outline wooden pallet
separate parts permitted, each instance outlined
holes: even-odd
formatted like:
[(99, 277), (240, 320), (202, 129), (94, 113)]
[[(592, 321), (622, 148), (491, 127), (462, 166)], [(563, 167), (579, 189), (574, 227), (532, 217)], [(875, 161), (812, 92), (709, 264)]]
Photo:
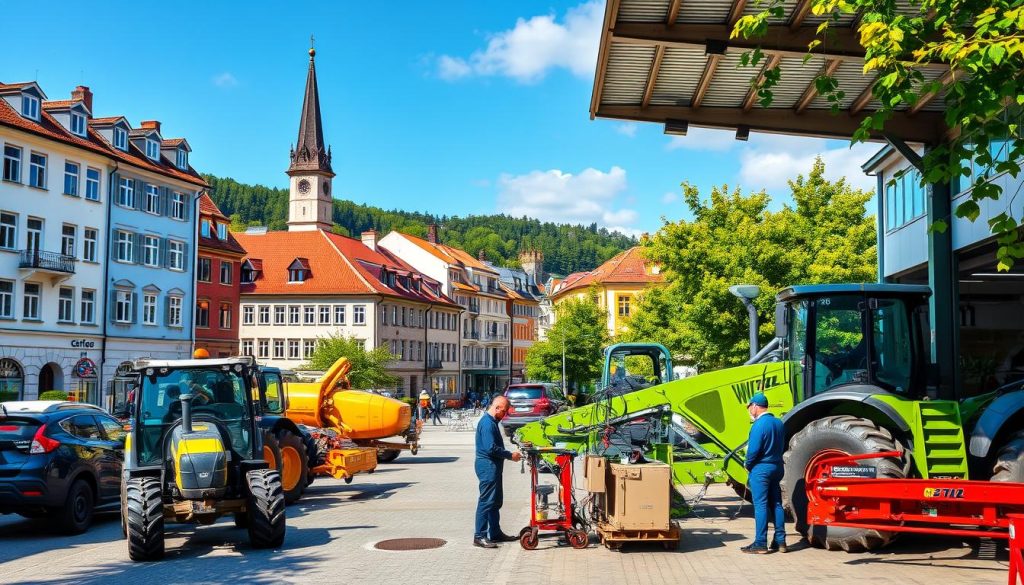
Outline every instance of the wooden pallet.
[(661, 543), (666, 550), (676, 550), (681, 537), (681, 531), (679, 525), (673, 521), (670, 525), (668, 530), (644, 529), (636, 530), (620, 530), (605, 522), (597, 522), (596, 531), (602, 543), (609, 549), (618, 550), (626, 543)]

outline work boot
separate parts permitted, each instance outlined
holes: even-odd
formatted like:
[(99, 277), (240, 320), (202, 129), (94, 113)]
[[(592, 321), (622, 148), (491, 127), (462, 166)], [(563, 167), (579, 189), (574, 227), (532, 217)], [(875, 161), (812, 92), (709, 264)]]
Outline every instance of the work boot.
[(498, 548), (498, 545), (491, 541), (486, 538), (479, 538), (475, 537), (473, 541), (473, 545), (477, 547), (489, 549), (493, 549)]
[(788, 553), (788, 548), (785, 542), (773, 542), (769, 547), (769, 551), (773, 552)]
[(772, 552), (768, 547), (754, 544), (749, 545), (741, 548), (741, 552), (748, 554), (768, 554)]
[(515, 542), (519, 540), (519, 537), (505, 534), (501, 534), (493, 538), (488, 539), (492, 542), (498, 543), (503, 542)]

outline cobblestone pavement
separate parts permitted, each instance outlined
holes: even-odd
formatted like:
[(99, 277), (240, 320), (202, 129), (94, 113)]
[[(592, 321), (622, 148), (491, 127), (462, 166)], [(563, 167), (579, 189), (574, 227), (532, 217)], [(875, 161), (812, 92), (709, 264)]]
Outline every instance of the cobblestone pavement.
[[(664, 552), (661, 547), (635, 547), (616, 553), (594, 544), (586, 551), (554, 547), (554, 541), (543, 541), (537, 551), (524, 551), (515, 543), (503, 544), (497, 551), (472, 548), (471, 539), (476, 493), (471, 432), (449, 432), (428, 425), (419, 456), (405, 455), (348, 485), (332, 479), (317, 479), (300, 502), (288, 509), (288, 533), (284, 549), (268, 552), (249, 549), (245, 532), (234, 528), (228, 519), (208, 527), (170, 525), (167, 559), (158, 563), (136, 564), (128, 561), (116, 513), (103, 515), (91, 531), (74, 538), (50, 534), (44, 523), (13, 516), (0, 516), (0, 583), (76, 582), (156, 584), (234, 581), (398, 585), (481, 583), (508, 584), (675, 584), (730, 585), (772, 583), (968, 584), (1006, 582), (1007, 554), (993, 546), (947, 539), (909, 538), (877, 554), (847, 554), (803, 548), (784, 555), (753, 556), (740, 554), (739, 548), (750, 541), (753, 524), (748, 505), (734, 521), (730, 519), (739, 503), (728, 487), (713, 487), (698, 510), (702, 517), (682, 520), (684, 538), (677, 552)], [(504, 530), (513, 534), (526, 524), (528, 512), (528, 476), (519, 474), (519, 465), (506, 464)], [(431, 551), (388, 552), (372, 549), (373, 542), (399, 537), (436, 537), (448, 540), (448, 545)]]

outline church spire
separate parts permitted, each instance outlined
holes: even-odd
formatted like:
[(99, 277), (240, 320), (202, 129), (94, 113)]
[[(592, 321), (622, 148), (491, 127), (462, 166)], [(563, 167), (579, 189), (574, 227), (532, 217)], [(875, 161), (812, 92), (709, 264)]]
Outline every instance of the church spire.
[(315, 56), (316, 52), (312, 45), (313, 37), (311, 41), (309, 66), (298, 135), (297, 144), (290, 154), (291, 161), (288, 171), (289, 176), (301, 173), (318, 172), (334, 176), (331, 164), (331, 151), (324, 143), (315, 66)]

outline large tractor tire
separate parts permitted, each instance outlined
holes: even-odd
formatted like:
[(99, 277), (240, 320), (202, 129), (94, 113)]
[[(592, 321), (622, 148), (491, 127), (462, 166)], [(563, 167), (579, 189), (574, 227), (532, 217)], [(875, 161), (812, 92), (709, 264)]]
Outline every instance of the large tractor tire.
[[(814, 546), (831, 550), (843, 550), (849, 552), (857, 552), (873, 550), (883, 547), (893, 539), (894, 534), (890, 532), (843, 527), (808, 526), (806, 514), (808, 503), (805, 478), (806, 473), (815, 459), (828, 454), (859, 454), (897, 450), (897, 443), (889, 431), (869, 420), (849, 415), (826, 417), (812, 422), (793, 436), (784, 455), (784, 466), (785, 472), (782, 484), (783, 505), (794, 519), (797, 530)], [(860, 465), (876, 467), (878, 477), (901, 479), (907, 476), (900, 462), (889, 459), (862, 460)]]
[(250, 470), (246, 475), (250, 494), (247, 507), (248, 521), (248, 532), (251, 545), (255, 548), (279, 548), (283, 544), (286, 528), (285, 501), (279, 473), (275, 470), (268, 469)]
[(121, 512), (126, 516), (125, 524), (127, 531), (127, 536), (129, 557), (134, 561), (147, 561), (158, 560), (164, 556), (164, 521), (160, 479), (147, 477), (128, 478), (126, 488), (127, 508)]
[(1017, 433), (999, 449), (993, 471), (991, 481), (1013, 482), (1024, 483), (1024, 433)]
[(393, 461), (399, 457), (401, 451), (397, 449), (378, 449), (377, 458), (378, 463), (389, 463)]
[(286, 503), (291, 504), (298, 500), (303, 493), (308, 483), (309, 465), (306, 446), (302, 438), (286, 429), (278, 431), (277, 437), (280, 453), (281, 466), (277, 469), (280, 473), (282, 486)]

